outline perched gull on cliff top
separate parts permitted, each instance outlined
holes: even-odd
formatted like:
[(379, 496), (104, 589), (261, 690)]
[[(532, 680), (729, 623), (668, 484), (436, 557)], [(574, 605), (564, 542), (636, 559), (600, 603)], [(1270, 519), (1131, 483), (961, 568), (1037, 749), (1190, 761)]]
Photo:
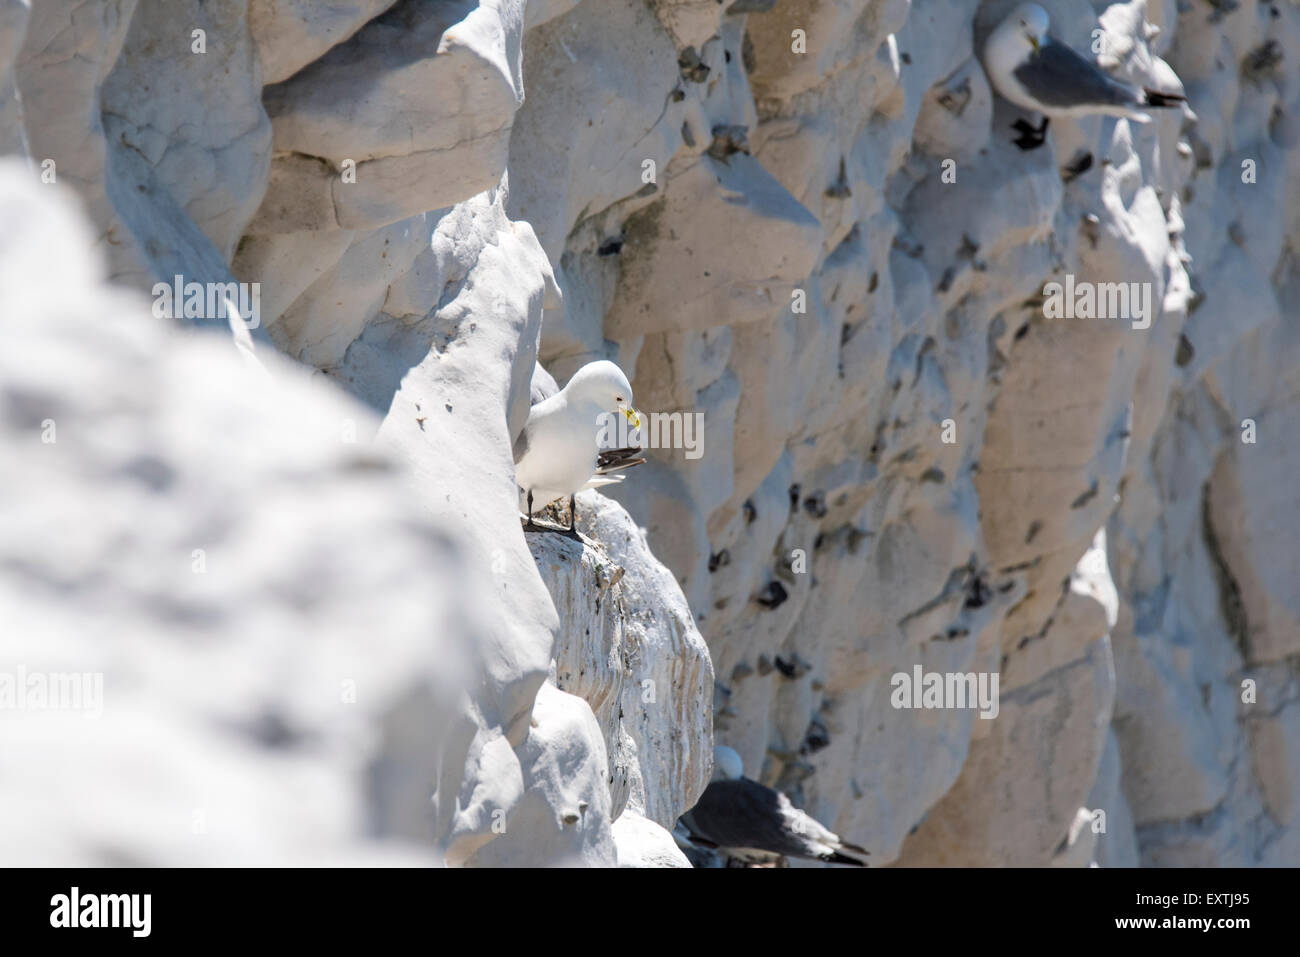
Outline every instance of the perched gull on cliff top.
[(580, 490), (621, 482), (624, 477), (619, 471), (645, 462), (641, 447), (609, 447), (601, 442), (604, 433), (614, 433), (618, 415), (622, 414), (633, 428), (640, 427), (640, 418), (633, 406), (633, 393), (624, 372), (613, 362), (601, 360), (586, 364), (575, 373), (563, 389), (532, 406), (526, 424), (514, 444), (513, 452), (522, 508), (528, 512), (527, 528), (555, 529), (535, 523), (532, 512), (568, 495), (570, 512), (569, 533), (576, 534), (575, 493)]
[(864, 849), (847, 842), (802, 811), (794, 807), (785, 795), (743, 776), (743, 767), (738, 753), (725, 745), (714, 748), (714, 777), (693, 808), (681, 816), (680, 822), (687, 831), (691, 842), (702, 847), (716, 847), (741, 860), (766, 863), (784, 857), (795, 857), (863, 867), (867, 863), (857, 858), (869, 855)]
[(1042, 126), (1036, 129), (1022, 120), (1014, 125), (1023, 135), (1017, 144), (1026, 149), (1040, 146), (1051, 117), (1102, 114), (1126, 117), (1142, 124), (1150, 121), (1144, 109), (1177, 107), (1185, 98), (1177, 93), (1161, 93), (1129, 85), (1106, 74), (1095, 63), (1048, 34), (1049, 16), (1044, 8), (1035, 3), (1024, 3), (1015, 8), (990, 35), (984, 50), (984, 64), (992, 85), (1003, 97), (1019, 106), (1044, 114)]

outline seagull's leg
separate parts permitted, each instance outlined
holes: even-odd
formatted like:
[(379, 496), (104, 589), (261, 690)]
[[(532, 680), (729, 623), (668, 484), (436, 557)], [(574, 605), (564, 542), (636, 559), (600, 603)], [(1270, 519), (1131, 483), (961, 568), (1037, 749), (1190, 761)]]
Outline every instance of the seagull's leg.
[(1042, 123), (1036, 128), (1023, 118), (1017, 120), (1012, 126), (1020, 135), (1012, 142), (1021, 149), (1027, 151), (1039, 148), (1045, 143), (1045, 135), (1051, 118), (1044, 114)]
[(530, 529), (534, 529), (538, 528), (533, 518), (533, 493), (531, 489), (527, 493), (528, 521), (527, 519), (526, 527)]
[(569, 504), (569, 511), (570, 519), (569, 526), (566, 528), (560, 525), (546, 525), (540, 526), (545, 530), (553, 532), (572, 539), (576, 541), (582, 541), (582, 537), (576, 528), (576, 496), (571, 494)]
[(1062, 180), (1068, 183), (1076, 179), (1092, 167), (1093, 163), (1093, 154), (1089, 151), (1077, 156), (1063, 168)]

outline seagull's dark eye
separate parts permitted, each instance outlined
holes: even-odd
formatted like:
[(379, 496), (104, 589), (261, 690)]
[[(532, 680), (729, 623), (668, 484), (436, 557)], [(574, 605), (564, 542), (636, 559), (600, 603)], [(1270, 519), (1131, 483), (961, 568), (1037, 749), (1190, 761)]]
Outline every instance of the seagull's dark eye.
[(616, 401), (619, 402), (623, 402), (624, 400), (622, 396), (616, 396)]

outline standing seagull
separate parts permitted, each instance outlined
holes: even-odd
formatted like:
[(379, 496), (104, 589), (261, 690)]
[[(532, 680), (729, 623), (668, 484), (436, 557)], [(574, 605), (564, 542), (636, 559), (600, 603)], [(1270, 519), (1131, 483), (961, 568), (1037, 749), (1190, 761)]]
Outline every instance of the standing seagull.
[(526, 423), (513, 448), (517, 485), (521, 491), (521, 506), (527, 509), (529, 529), (540, 528), (533, 520), (533, 508), (542, 508), (568, 495), (571, 521), (567, 532), (576, 535), (575, 492), (622, 481), (624, 477), (614, 472), (646, 462), (639, 447), (602, 448), (601, 435), (614, 431), (611, 426), (621, 413), (635, 429), (641, 421), (633, 406), (633, 393), (625, 375), (615, 363), (602, 359), (581, 367), (562, 390), (533, 405)]
[(991, 83), (1004, 98), (1020, 106), (1043, 114), (1042, 126), (1035, 128), (1021, 119), (1014, 126), (1022, 135), (1016, 142), (1023, 150), (1040, 146), (1051, 117), (1102, 114), (1126, 117), (1142, 124), (1151, 121), (1144, 109), (1175, 107), (1185, 99), (1181, 94), (1161, 93), (1125, 84), (1102, 71), (1096, 64), (1048, 34), (1049, 16), (1044, 8), (1033, 2), (1018, 5), (991, 34), (984, 48), (984, 64)]
[(845, 841), (805, 813), (793, 806), (785, 795), (745, 777), (739, 754), (729, 747), (717, 746), (714, 750), (714, 777), (695, 806), (679, 818), (693, 844), (705, 847), (715, 847), (740, 860), (766, 863), (784, 857), (795, 857), (863, 867), (868, 865), (857, 857), (869, 855), (867, 851)]

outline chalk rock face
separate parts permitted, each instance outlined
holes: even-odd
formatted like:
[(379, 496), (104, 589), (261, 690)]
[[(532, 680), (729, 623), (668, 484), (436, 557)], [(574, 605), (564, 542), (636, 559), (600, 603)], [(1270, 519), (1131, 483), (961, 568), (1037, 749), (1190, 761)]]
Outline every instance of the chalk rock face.
[(639, 530), (622, 507), (591, 491), (578, 497), (579, 529), (600, 545), (593, 548), (556, 535), (530, 533), (530, 548), (560, 616), (553, 679), (559, 688), (585, 699), (606, 731), (616, 815), (626, 807), (664, 829), (671, 829), (682, 807), (691, 807), (710, 779), (713, 735), (710, 709), (683, 708), (683, 703), (712, 699), (713, 671), (707, 648), (691, 616), (685, 597), (669, 571), (654, 558)]
[(632, 810), (625, 810), (615, 823), (613, 829), (618, 855), (618, 866), (630, 868), (655, 867), (691, 867), (690, 862), (676, 844), (671, 833), (653, 822), (647, 820)]
[(17, 85), (15, 62), (25, 36), (30, 12), (30, 6), (20, 0), (6, 0), (0, 7), (0, 42), (4, 43), (0, 50), (0, 149), (6, 154), (24, 154), (26, 150), (20, 97)]
[[(13, 156), (0, 261), (14, 305), (0, 313), (0, 380), (2, 468), (39, 506), (0, 525), (0, 599), (53, 636), (27, 635), (0, 667), (104, 673), (104, 718), (10, 721), (4, 760), (62, 749), (141, 769), (105, 782), (105, 811), (88, 812), (52, 773), (5, 799), (47, 821), (66, 863), (413, 859), (463, 865), (682, 866), (669, 830), (707, 783), (714, 742), (737, 749), (747, 771), (871, 854), (872, 865), (1293, 864), (1300, 859), (1299, 540), (1300, 469), (1300, 7), (1046, 1), (1055, 35), (1091, 56), (1120, 77), (1188, 98), (1144, 124), (1110, 118), (1056, 119), (1038, 150), (1013, 143), (1022, 112), (993, 93), (980, 62), (985, 38), (1016, 0), (343, 0), (95, 0), (0, 3), (0, 152)], [(595, 357), (619, 361), (645, 415), (649, 459), (620, 486), (578, 497), (580, 540), (520, 530), (511, 448), (532, 403)], [(159, 308), (138, 294), (177, 277), (202, 284), (257, 283), (254, 316)], [(29, 238), (46, 209), (40, 190), (76, 194), (86, 231), (41, 253)], [(998, 678), (990, 707), (923, 696), (926, 675)], [(176, 824), (143, 834), (141, 806)], [(190, 572), (194, 549), (207, 550), (207, 576)]]
[[(1102, 19), (1110, 68), (1154, 88), (1187, 92), (1191, 111), (1165, 111), (1147, 126), (1096, 118), (1056, 122), (1046, 148), (1024, 152), (1012, 143), (1018, 112), (991, 92), (979, 61), (984, 39), (1012, 2), (875, 3), (727, 5), (714, 35), (688, 45), (662, 3), (635, 53), (600, 45), (594, 4), (581, 4), (525, 36), (525, 62), (555, 65), (532, 72), (511, 141), (512, 210), (535, 225), (565, 298), (565, 317), (544, 321), (539, 354), (562, 376), (595, 355), (629, 365), (644, 409), (703, 414), (704, 456), (664, 447), (631, 485), (613, 490), (681, 582), (714, 659), (716, 737), (741, 752), (748, 770), (887, 863), (1158, 863), (1188, 840), (1204, 862), (1230, 844), (1243, 862), (1276, 861), (1299, 824), (1290, 808), (1294, 761), (1256, 781), (1245, 769), (1300, 735), (1288, 711), (1279, 733), (1260, 704), (1233, 707), (1245, 678), (1224, 639), (1253, 648), (1263, 669), (1293, 654), (1289, 555), (1287, 409), (1295, 390), (1293, 337), (1277, 306), (1291, 286), (1297, 231), (1295, 206), (1277, 191), (1295, 178), (1289, 121), (1297, 106), (1285, 52), (1297, 49), (1295, 11), (1241, 8), (1226, 41), (1208, 12), (1151, 6), (1113, 5)], [(892, 679), (920, 664), (925, 672), (998, 672), (1003, 708), (989, 721), (960, 710), (899, 709), (891, 701)], [(1132, 299), (1109, 320), (1048, 301), (1068, 280)], [(1086, 4), (1048, 3), (1056, 34), (1088, 51), (1097, 22)], [(1173, 435), (1270, 416), (1271, 446), (1227, 444), (1224, 431), (1189, 445)], [(650, 59), (659, 66), (634, 90), (617, 85), (619, 110), (602, 109), (592, 79)], [(1215, 811), (1216, 839), (1172, 825)], [(1267, 806), (1276, 831), (1246, 840), (1247, 820)], [(1184, 556), (1206, 526), (1215, 533), (1208, 555)], [(1255, 674), (1259, 700), (1278, 687)], [(1183, 393), (1206, 392), (1185, 412)], [(639, 17), (637, 3), (608, 15)]]
[(351, 2), (334, 2), (324, 5), (307, 0), (248, 0), (248, 21), (257, 46), (266, 84), (280, 83), (323, 55), (331, 48), (347, 40), (375, 16), (395, 4), (395, 0), (355, 0)]
[[(265, 184), (271, 149), (271, 126), (261, 103), (262, 71), (245, 18), (245, 0), (221, 0), (217, 2), (140, 0), (123, 41), (123, 49), (101, 89), (99, 102), (105, 118), (105, 136), (115, 146), (133, 151), (147, 160), (158, 183), (204, 233), (228, 264), (238, 241), (256, 211)], [(149, 96), (162, 76), (186, 92), (185, 96)], [(177, 31), (178, 24), (191, 24), (188, 31)], [(196, 109), (205, 121), (195, 123)]]
[[(496, 184), (504, 167), (512, 116), (523, 97), (519, 58), (524, 0), (509, 0), (477, 6), (468, 3), (428, 4), (405, 0), (284, 82), (266, 88), (263, 98), (273, 126), (274, 156), (265, 200), (251, 231), (255, 233), (374, 228), (456, 202)], [(435, 94), (437, 90), (456, 90), (457, 96)]]

